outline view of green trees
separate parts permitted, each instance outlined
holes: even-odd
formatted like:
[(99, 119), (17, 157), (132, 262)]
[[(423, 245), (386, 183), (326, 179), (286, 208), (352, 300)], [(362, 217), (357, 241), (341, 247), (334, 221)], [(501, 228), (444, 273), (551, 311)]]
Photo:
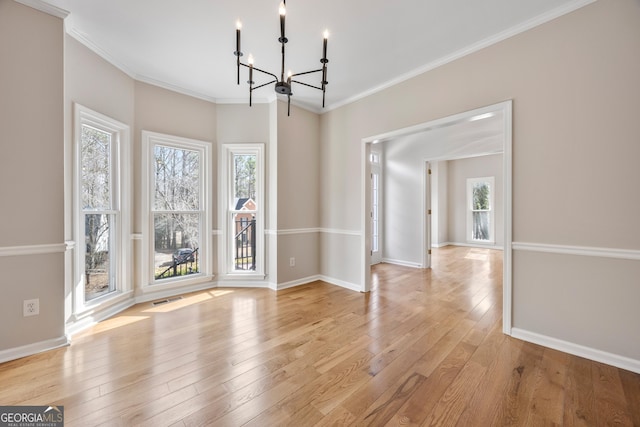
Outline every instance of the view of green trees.
[(195, 248), (199, 247), (200, 216), (199, 212), (201, 203), (200, 184), (201, 175), (200, 168), (201, 161), (199, 152), (186, 149), (156, 145), (154, 149), (154, 187), (153, 200), (155, 243), (155, 251), (169, 251), (184, 247)]
[(489, 209), (491, 209), (490, 202), (490, 186), (488, 182), (477, 182), (473, 184), (472, 192), (473, 200), (472, 198), (473, 219), (472, 240), (484, 240), (486, 241), (490, 239), (490, 218)]
[(255, 154), (234, 154), (234, 194), (236, 199), (245, 198), (252, 198), (255, 203), (256, 183), (256, 158)]
[(83, 124), (81, 128), (81, 196), (82, 210), (84, 214), (85, 248), (85, 298), (89, 300), (108, 292), (114, 288), (114, 284), (110, 282), (110, 260), (111, 232), (113, 228), (114, 214), (109, 212), (113, 210), (112, 195), (112, 176), (111, 158), (112, 148), (111, 134)]

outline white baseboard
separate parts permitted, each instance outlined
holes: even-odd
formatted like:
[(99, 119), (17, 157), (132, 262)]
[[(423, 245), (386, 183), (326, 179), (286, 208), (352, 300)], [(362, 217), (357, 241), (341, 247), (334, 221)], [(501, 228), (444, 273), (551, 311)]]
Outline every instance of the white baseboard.
[(311, 276), (283, 283), (278, 284), (275, 286), (275, 290), (283, 290), (299, 286), (308, 284), (322, 279), (320, 275)]
[(640, 373), (640, 360), (637, 360), (588, 347), (532, 332), (518, 328), (511, 328), (511, 335), (512, 337), (574, 355), (582, 357), (636, 373)]
[(391, 264), (396, 265), (414, 268), (423, 268), (422, 264), (418, 263), (416, 263), (400, 260), (386, 258), (382, 258), (382, 262)]
[(338, 279), (322, 275), (319, 275), (316, 280), (321, 280), (327, 283), (345, 288), (354, 291), (359, 292), (363, 292), (363, 286), (355, 284)]
[(451, 243), (449, 242), (442, 242), (440, 243), (432, 243), (432, 248), (439, 248), (451, 245)]
[(448, 242), (445, 244), (441, 244), (441, 246), (440, 247), (449, 245), (451, 246), (455, 246), (475, 248), (489, 249), (498, 250), (504, 250), (504, 247), (499, 245), (490, 244), (486, 244), (461, 242)]
[(256, 281), (248, 280), (219, 280), (216, 287), (233, 288), (267, 288), (275, 290), (272, 283), (262, 280), (254, 280)]
[(67, 336), (63, 336), (58, 338), (52, 339), (30, 344), (23, 346), (0, 351), (0, 363), (9, 361), (29, 356), (46, 351), (69, 345), (69, 340)]
[(178, 288), (174, 287), (165, 289), (160, 289), (157, 291), (150, 291), (147, 289), (145, 293), (137, 296), (135, 299), (135, 304), (152, 301), (159, 299), (161, 299), (198, 291), (215, 288), (217, 286), (215, 281), (208, 281)]

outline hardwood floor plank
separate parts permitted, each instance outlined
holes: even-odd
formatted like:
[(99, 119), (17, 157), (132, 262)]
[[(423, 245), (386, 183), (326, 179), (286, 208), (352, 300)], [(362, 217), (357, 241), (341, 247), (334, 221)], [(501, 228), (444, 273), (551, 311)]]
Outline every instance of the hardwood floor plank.
[[(457, 425), (463, 426), (475, 424), (478, 425), (497, 425), (502, 423), (501, 419), (496, 417), (503, 412), (504, 399), (512, 374), (518, 367), (517, 363), (520, 355), (521, 348), (523, 343), (517, 340), (506, 338), (502, 343), (500, 349), (488, 366), (488, 370), (478, 387), (476, 392), (463, 413), (457, 422)], [(500, 323), (496, 326), (501, 327)]]
[(396, 412), (386, 425), (418, 426), (422, 424), (430, 414), (433, 408), (445, 392), (475, 351), (476, 347), (470, 344), (463, 342), (459, 342), (437, 366), (430, 374), (427, 378)]
[(515, 363), (502, 398), (503, 403), (499, 407), (495, 414), (492, 425), (498, 425), (513, 426), (524, 425), (529, 417), (529, 412), (530, 404), (536, 385), (543, 354), (544, 348), (535, 344), (525, 343), (521, 343), (520, 352), (518, 359)]
[(592, 371), (593, 377), (596, 414), (597, 425), (609, 425), (632, 426), (633, 422), (619, 375), (619, 369), (599, 363), (593, 361), (593, 367)]
[(592, 380), (592, 362), (582, 358), (574, 357), (569, 362), (567, 369), (567, 376), (565, 385), (565, 389), (564, 426), (588, 426), (596, 424), (596, 415), (593, 411), (594, 405), (594, 392)]
[(64, 405), (67, 426), (175, 426), (265, 426), (390, 425), (489, 425), (563, 425), (567, 426), (640, 425), (640, 375), (516, 340), (502, 334), (502, 252), (488, 249), (448, 247), (433, 250), (432, 269), (425, 270), (380, 263), (372, 268), (372, 292), (361, 294), (319, 281), (278, 292), (262, 289), (219, 288), (184, 294), (181, 299), (161, 305), (141, 303), (73, 337), (71, 346), (0, 364), (0, 405)]
[(640, 426), (640, 375), (624, 370), (619, 370), (618, 372), (620, 377), (625, 397), (625, 400), (628, 406), (633, 426)]
[(568, 355), (552, 349), (545, 349), (539, 369), (535, 393), (531, 401), (529, 413), (528, 424), (546, 424), (561, 425), (563, 420), (564, 415), (566, 372), (569, 359)]
[(422, 424), (422, 426), (432, 426), (455, 425), (461, 415), (486, 372), (486, 368), (476, 362), (469, 360), (463, 367), (458, 375), (446, 390)]

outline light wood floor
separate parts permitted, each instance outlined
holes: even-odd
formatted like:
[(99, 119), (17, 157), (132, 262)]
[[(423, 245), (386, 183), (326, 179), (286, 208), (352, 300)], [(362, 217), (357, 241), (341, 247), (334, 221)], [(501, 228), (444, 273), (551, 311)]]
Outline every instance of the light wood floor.
[(421, 270), (382, 264), (373, 269), (374, 286), (371, 294), (361, 294), (320, 282), (277, 293), (268, 290), (218, 289), (187, 295), (181, 300), (155, 306), (143, 303), (75, 337), (71, 346), (0, 365), (0, 404), (64, 405), (66, 426), (165, 426), (226, 425), (230, 426), (395, 425), (459, 425), (464, 426), (527, 425), (640, 425), (640, 375), (516, 340), (502, 334), (502, 252), (448, 247), (434, 251), (434, 270)]

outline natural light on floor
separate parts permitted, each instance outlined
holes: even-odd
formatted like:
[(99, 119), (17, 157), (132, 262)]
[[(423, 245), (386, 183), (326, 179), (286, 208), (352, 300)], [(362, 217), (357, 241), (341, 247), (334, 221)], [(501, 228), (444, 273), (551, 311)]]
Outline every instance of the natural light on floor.
[(201, 293), (172, 301), (143, 310), (144, 313), (164, 313), (173, 311), (194, 304), (202, 302), (208, 300), (213, 297), (207, 293)]

